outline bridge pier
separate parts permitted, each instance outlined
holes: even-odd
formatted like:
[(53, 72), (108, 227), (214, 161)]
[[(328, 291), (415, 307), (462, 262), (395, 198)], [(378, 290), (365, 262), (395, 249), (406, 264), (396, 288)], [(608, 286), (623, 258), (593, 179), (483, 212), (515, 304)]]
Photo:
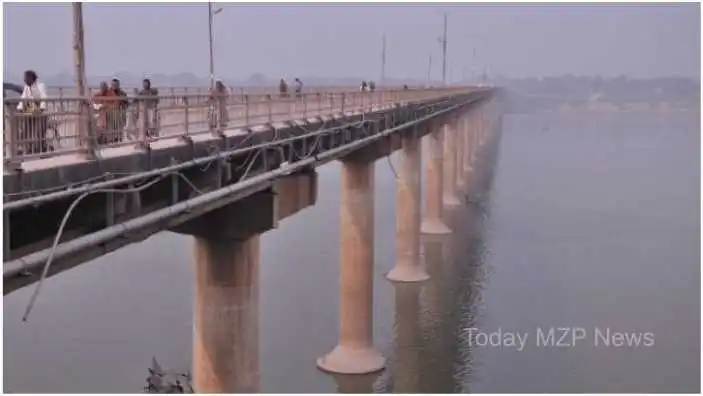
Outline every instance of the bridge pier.
[(479, 142), (478, 146), (481, 147), (483, 146), (485, 142), (486, 128), (486, 108), (485, 104), (482, 104), (479, 108)]
[(474, 110), (471, 110), (466, 118), (466, 135), (465, 148), (466, 154), (464, 160), (464, 172), (467, 174), (466, 181), (467, 186), (470, 185), (471, 175), (473, 168), (472, 168), (474, 156), (476, 135), (476, 114)]
[(440, 127), (432, 131), (427, 138), (428, 159), (427, 170), (427, 197), (425, 214), (421, 224), (421, 231), (423, 234), (438, 235), (443, 235), (451, 233), (451, 231), (444, 222), (442, 217), (443, 209), (442, 201), (443, 185), (443, 152), (444, 148), (443, 139), (443, 129)]
[(457, 159), (458, 125), (457, 118), (454, 118), (445, 125), (444, 163), (443, 204), (447, 206), (459, 206), (462, 202), (457, 198), (456, 185)]
[(462, 114), (457, 121), (457, 128), (458, 130), (456, 146), (457, 153), (456, 166), (456, 189), (458, 193), (463, 191), (466, 186), (466, 176), (464, 168), (465, 148), (465, 142), (467, 138), (466, 119), (466, 114)]
[(317, 194), (317, 172), (304, 172), (280, 177), (272, 187), (220, 207), (170, 229), (175, 232), (194, 236), (195, 286), (193, 329), (193, 389), (199, 393), (257, 393), (259, 388), (258, 303), (259, 283), (260, 235), (278, 226), (279, 221), (315, 203)]
[(195, 294), (193, 336), (193, 389), (199, 393), (255, 393), (259, 390), (258, 311), (259, 271), (259, 235), (254, 235), (243, 240), (217, 239), (196, 236), (194, 241), (195, 261)]
[(374, 218), (374, 160), (359, 158), (347, 158), (342, 161), (340, 223), (341, 243), (339, 343), (331, 352), (317, 361), (318, 367), (324, 371), (343, 374), (364, 374), (379, 371), (385, 366), (385, 360), (375, 348), (372, 343), (373, 264)]
[(421, 173), (421, 140), (414, 134), (404, 134), (401, 141), (401, 164), (397, 180), (397, 210), (396, 265), (387, 275), (388, 280), (400, 282), (414, 282), (426, 280), (429, 276), (420, 265), (420, 221), (421, 215), (420, 211), (421, 191), (420, 181)]

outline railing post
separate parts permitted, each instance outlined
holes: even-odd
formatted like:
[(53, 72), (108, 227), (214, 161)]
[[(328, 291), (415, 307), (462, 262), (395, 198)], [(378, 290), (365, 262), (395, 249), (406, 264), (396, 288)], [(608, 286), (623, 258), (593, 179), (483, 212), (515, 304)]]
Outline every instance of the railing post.
[[(188, 97), (184, 95), (182, 99), (184, 108), (184, 117), (185, 131), (185, 135), (189, 135), (189, 108)], [(187, 86), (186, 89), (187, 91)]]
[(82, 98), (80, 101), (80, 107), (81, 109), (80, 114), (83, 119), (79, 118), (79, 135), (84, 141), (83, 146), (89, 159), (94, 159), (96, 156), (96, 150), (98, 146), (98, 139), (97, 132), (95, 128), (94, 116), (92, 107), (88, 99)]
[(65, 104), (63, 98), (64, 98), (64, 94), (63, 87), (59, 87), (59, 99), (60, 97), (59, 105), (59, 109), (62, 114), (65, 114)]
[(342, 92), (341, 97), (341, 112), (343, 116), (345, 112), (345, 107), (346, 95), (344, 92)]
[(9, 129), (8, 133), (3, 134), (4, 139), (8, 139), (10, 141), (5, 144), (5, 149), (9, 151), (4, 152), (5, 156), (5, 162), (6, 166), (14, 163), (13, 159), (15, 159), (18, 153), (18, 147), (17, 143), (18, 135), (18, 122), (16, 117), (15, 108), (6, 111), (9, 125), (6, 125)]
[(143, 104), (139, 98), (137, 100), (138, 108), (137, 106), (138, 115), (139, 120), (140, 118), (139, 129), (139, 138), (143, 148), (148, 147), (148, 112), (144, 103)]
[(316, 95), (317, 97), (317, 113), (322, 113), (322, 99), (321, 92), (318, 91)]
[(250, 115), (249, 110), (250, 112), (249, 105), (249, 95), (244, 94), (246, 95), (243, 96), (244, 105), (245, 121), (245, 125), (248, 126), (250, 122)]
[(268, 111), (268, 122), (271, 123), (272, 121), (272, 98), (270, 94), (266, 94), (266, 98)]
[(311, 94), (303, 94), (303, 98), (302, 96), (303, 102), (303, 119), (306, 119), (307, 117), (307, 110), (308, 100), (307, 100), (310, 95)]

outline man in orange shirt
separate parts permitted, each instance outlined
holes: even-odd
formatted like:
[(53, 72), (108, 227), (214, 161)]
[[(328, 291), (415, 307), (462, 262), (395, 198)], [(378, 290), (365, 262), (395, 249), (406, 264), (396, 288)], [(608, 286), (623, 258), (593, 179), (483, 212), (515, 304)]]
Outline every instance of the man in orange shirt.
[(108, 89), (107, 82), (101, 82), (99, 92), (93, 96), (93, 104), (94, 108), (98, 113), (97, 118), (98, 140), (98, 144), (104, 144), (113, 143), (120, 140), (121, 130), (118, 129), (119, 123), (119, 102), (115, 91)]

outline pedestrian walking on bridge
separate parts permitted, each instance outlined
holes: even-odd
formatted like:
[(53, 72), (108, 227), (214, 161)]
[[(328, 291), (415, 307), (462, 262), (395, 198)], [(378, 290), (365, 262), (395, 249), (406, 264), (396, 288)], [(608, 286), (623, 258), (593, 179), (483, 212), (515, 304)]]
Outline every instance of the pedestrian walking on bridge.
[(229, 119), (227, 105), (229, 94), (227, 89), (221, 80), (217, 80), (211, 92), (210, 102), (213, 106), (210, 118), (210, 125), (214, 128), (219, 126), (224, 128), (228, 125)]
[(299, 78), (295, 78), (294, 83), (295, 83), (295, 87), (296, 97), (300, 98), (302, 95), (303, 84), (301, 80)]
[(285, 80), (284, 79), (280, 79), (279, 86), (279, 92), (281, 97), (287, 97), (288, 95), (288, 86)]
[(153, 137), (158, 136), (158, 122), (159, 118), (158, 109), (159, 101), (157, 88), (152, 88), (150, 79), (147, 78), (143, 80), (142, 89), (138, 94), (139, 98), (137, 100), (137, 121), (141, 120), (145, 127), (144, 129), (147, 137)]

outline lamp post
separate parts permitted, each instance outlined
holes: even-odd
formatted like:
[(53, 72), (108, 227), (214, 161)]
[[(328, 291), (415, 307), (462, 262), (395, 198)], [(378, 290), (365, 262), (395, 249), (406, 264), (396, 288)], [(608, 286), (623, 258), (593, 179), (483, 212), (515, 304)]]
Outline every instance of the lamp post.
[(380, 83), (379, 85), (383, 86), (385, 82), (385, 76), (386, 54), (386, 35), (384, 34), (382, 38), (382, 43), (381, 64), (381, 70)]
[[(78, 97), (83, 99), (86, 95), (85, 86), (86, 79), (85, 74), (84, 30), (83, 25), (82, 2), (72, 2), (73, 26), (73, 47), (75, 59), (76, 85)], [(90, 146), (90, 142), (88, 138), (88, 130), (85, 122), (78, 122), (78, 134), (83, 144)], [(89, 109), (87, 101), (81, 100), (79, 110), (82, 120), (88, 120)]]
[(442, 37), (438, 38), (438, 40), (442, 46), (443, 63), (442, 64), (442, 75), (443, 85), (446, 85), (447, 81), (446, 82), (447, 62), (447, 16), (446, 11), (444, 14), (443, 33)]
[(222, 11), (222, 8), (219, 8), (213, 11), (213, 4), (209, 0), (208, 5), (208, 16), (209, 38), (209, 54), (210, 84), (211, 90), (214, 86), (214, 44), (213, 23), (215, 15)]
[(75, 60), (76, 84), (79, 98), (85, 96), (85, 63), (84, 40), (83, 18), (81, 2), (72, 2), (73, 20), (73, 45)]

